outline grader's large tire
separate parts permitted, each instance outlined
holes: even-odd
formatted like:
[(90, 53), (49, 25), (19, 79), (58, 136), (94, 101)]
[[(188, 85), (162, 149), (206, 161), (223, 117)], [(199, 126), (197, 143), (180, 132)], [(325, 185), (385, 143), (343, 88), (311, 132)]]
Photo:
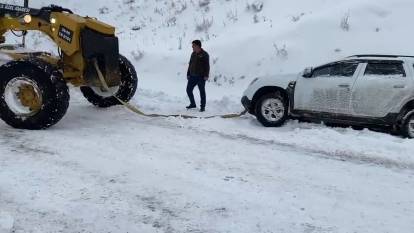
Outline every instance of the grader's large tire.
[(81, 91), (86, 99), (91, 103), (96, 106), (104, 108), (113, 106), (121, 104), (112, 94), (124, 101), (127, 102), (135, 95), (137, 89), (138, 81), (137, 75), (134, 67), (127, 58), (121, 55), (120, 54), (119, 61), (121, 76), (121, 82), (120, 86), (112, 88), (109, 92), (102, 91), (98, 88), (93, 88), (85, 86), (80, 88)]
[(14, 61), (6, 64), (0, 67), (0, 118), (9, 125), (16, 128), (34, 130), (45, 129), (55, 124), (61, 120), (66, 113), (69, 103), (70, 98), (68, 88), (62, 77), (62, 74), (50, 65), (39, 60), (31, 60), (29, 61)]

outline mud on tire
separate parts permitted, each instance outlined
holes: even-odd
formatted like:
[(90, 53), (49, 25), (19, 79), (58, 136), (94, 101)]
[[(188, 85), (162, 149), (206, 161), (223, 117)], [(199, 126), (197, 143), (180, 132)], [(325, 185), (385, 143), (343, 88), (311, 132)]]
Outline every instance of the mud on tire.
[(268, 127), (278, 127), (284, 124), (288, 117), (288, 101), (278, 92), (274, 93), (270, 93), (266, 94), (259, 98), (256, 104), (255, 108), (256, 116), (258, 120), (263, 126)]
[[(136, 72), (134, 67), (127, 58), (126, 58), (120, 54), (119, 61), (121, 76), (121, 84), (117, 89), (115, 95), (123, 101), (128, 102), (134, 96), (137, 89), (138, 80)], [(108, 96), (100, 95), (97, 91), (90, 87), (85, 86), (80, 88), (81, 91), (86, 99), (91, 103), (96, 106), (104, 108), (109, 107), (122, 104), (113, 96)]]
[(52, 66), (39, 60), (34, 59), (29, 61), (12, 61), (0, 67), (0, 118), (13, 128), (36, 130), (45, 129), (55, 124), (61, 120), (66, 113), (69, 103), (70, 98), (68, 88), (62, 77), (62, 74)]

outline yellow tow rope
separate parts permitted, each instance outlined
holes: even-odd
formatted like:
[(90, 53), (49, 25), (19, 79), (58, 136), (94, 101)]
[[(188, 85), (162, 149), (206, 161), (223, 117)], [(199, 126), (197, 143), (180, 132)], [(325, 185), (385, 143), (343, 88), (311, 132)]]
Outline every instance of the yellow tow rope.
[[(166, 118), (171, 117), (180, 117), (186, 119), (209, 119), (218, 117), (226, 119), (235, 118), (241, 117), (247, 113), (247, 110), (237, 114), (214, 115), (210, 116), (202, 117), (188, 115), (176, 114), (169, 115), (159, 114), (149, 114), (145, 113), (139, 109), (139, 108), (128, 103), (119, 98), (114, 94), (112, 96), (118, 100), (121, 104), (136, 114), (148, 117), (162, 117)], [(109, 88), (101, 71), (99, 67), (98, 63), (96, 59), (94, 59), (94, 65), (98, 75), (100, 81), (104, 89), (109, 92), (110, 88)]]

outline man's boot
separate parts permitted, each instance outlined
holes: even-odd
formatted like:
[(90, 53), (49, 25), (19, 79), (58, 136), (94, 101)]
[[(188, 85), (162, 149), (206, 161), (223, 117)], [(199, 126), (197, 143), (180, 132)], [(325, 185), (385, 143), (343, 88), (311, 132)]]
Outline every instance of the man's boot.
[(194, 105), (190, 104), (190, 105), (185, 108), (188, 109), (193, 109), (197, 107), (198, 106)]

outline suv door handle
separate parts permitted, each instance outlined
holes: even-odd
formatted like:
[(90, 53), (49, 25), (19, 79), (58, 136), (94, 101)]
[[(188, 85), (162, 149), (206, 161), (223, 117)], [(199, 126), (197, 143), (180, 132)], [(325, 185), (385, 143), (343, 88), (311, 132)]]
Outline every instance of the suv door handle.
[(338, 86), (338, 87), (343, 88), (350, 88), (350, 85), (348, 84), (341, 84), (339, 85)]
[(394, 85), (393, 88), (400, 89), (405, 88), (405, 85)]

